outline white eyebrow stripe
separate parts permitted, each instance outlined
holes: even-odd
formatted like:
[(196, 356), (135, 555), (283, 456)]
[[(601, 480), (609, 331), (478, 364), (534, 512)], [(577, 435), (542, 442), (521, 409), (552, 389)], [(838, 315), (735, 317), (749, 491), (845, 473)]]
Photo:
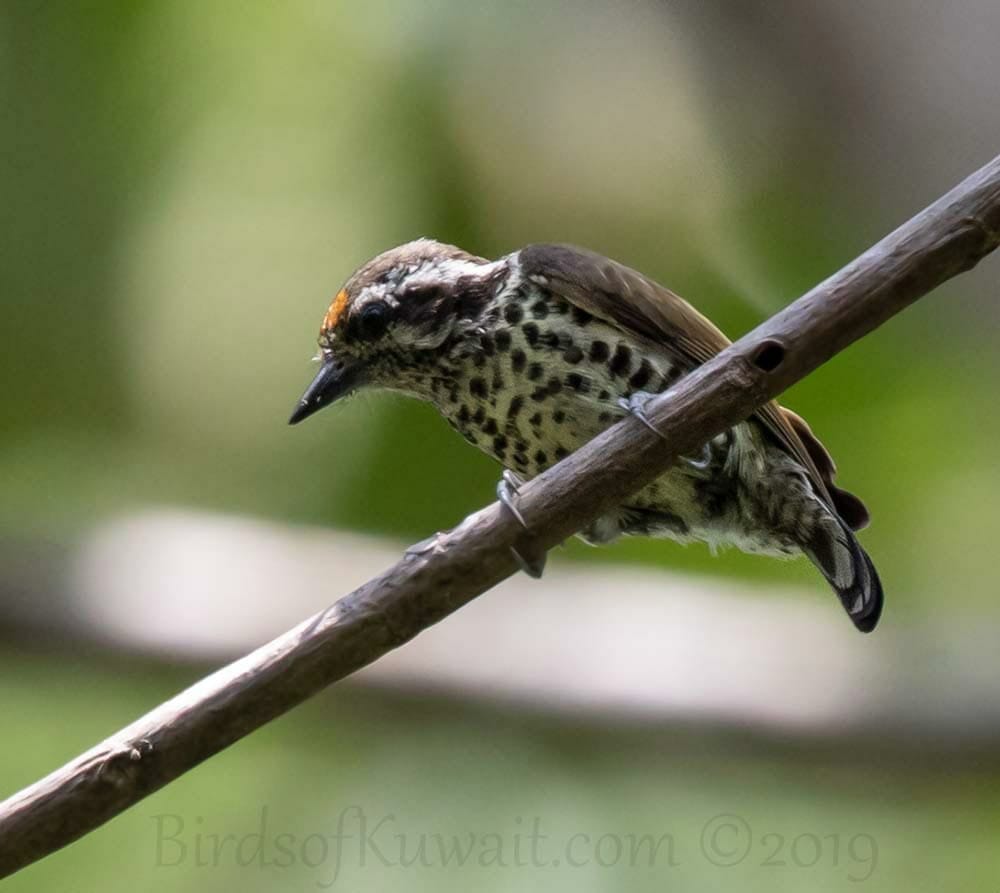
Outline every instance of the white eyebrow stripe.
[(428, 279), (432, 280), (441, 276), (456, 279), (465, 276), (480, 278), (494, 271), (501, 261), (495, 261), (485, 264), (463, 259), (451, 258), (426, 264), (418, 271), (409, 277), (407, 281), (414, 281), (422, 283)]

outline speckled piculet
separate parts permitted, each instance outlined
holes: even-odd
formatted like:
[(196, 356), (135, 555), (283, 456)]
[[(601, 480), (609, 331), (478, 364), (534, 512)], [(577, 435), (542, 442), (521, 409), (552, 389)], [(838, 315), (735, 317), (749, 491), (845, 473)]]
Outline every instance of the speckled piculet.
[[(639, 412), (647, 395), (659, 393), (730, 344), (714, 325), (674, 293), (621, 264), (582, 249), (558, 245), (531, 245), (493, 262), (433, 241), (419, 240), (385, 252), (361, 267), (337, 294), (324, 319), (319, 338), (321, 369), (292, 415), (292, 424), (361, 387), (388, 388), (432, 403), (461, 435), (508, 468), (507, 481), (532, 478), (630, 412)], [(707, 443), (701, 455), (680, 461), (620, 507), (579, 533), (588, 543), (605, 543), (620, 535), (648, 535), (781, 556), (805, 553), (829, 581), (858, 630), (871, 631), (879, 619), (883, 598), (878, 574), (853, 533), (869, 521), (863, 502), (833, 484), (835, 466), (829, 454), (800, 417), (772, 401), (748, 420)]]

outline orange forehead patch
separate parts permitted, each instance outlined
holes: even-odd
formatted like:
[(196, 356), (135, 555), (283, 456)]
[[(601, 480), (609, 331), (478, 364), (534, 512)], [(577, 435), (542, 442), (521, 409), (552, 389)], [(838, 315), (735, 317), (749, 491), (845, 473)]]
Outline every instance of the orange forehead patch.
[(346, 289), (341, 289), (336, 295), (327, 312), (324, 318), (322, 327), (324, 332), (328, 332), (334, 329), (346, 309), (348, 302), (348, 297)]

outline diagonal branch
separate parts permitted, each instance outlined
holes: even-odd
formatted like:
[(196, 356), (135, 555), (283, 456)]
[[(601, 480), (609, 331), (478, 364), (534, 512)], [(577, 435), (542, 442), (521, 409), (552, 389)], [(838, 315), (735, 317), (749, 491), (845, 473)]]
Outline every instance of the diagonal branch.
[[(8, 875), (82, 836), (214, 754), (321, 690), (401, 645), (516, 571), (510, 547), (531, 548), (515, 520), (495, 503), (478, 512), (316, 616), (186, 690), (52, 774), (0, 804), (0, 876)], [(1000, 244), (1000, 156), (852, 262), (647, 405), (647, 416), (663, 435), (662, 440), (634, 418), (623, 420), (521, 489), (518, 502), (539, 546), (553, 547), (660, 475), (678, 456), (696, 451), (705, 441), (750, 416), (755, 409), (946, 280), (970, 268)]]

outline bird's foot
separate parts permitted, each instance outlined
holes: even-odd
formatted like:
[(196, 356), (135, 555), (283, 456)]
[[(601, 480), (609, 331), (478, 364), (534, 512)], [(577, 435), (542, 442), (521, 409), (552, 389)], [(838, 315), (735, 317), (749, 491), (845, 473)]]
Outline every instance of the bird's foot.
[(523, 482), (513, 471), (506, 469), (502, 473), (501, 478), (496, 487), (496, 494), (499, 500), (515, 518), (524, 529), (528, 531), (528, 526), (516, 504), (517, 491)]
[[(516, 498), (518, 489), (523, 482), (516, 474), (509, 470), (504, 470), (496, 489), (497, 496), (502, 505), (510, 512), (526, 532), (530, 532), (527, 524), (517, 505)], [(538, 579), (542, 577), (547, 557), (545, 551), (531, 550), (520, 550), (515, 546), (511, 546), (510, 551), (521, 570), (533, 578)]]
[[(635, 417), (652, 432), (665, 441), (665, 437), (652, 423), (646, 414), (645, 408), (649, 401), (657, 395), (642, 391), (637, 391), (627, 397), (620, 398), (617, 402), (622, 409)], [(698, 459), (680, 455), (677, 459), (697, 471), (704, 471), (710, 466), (712, 457), (711, 443), (705, 443), (702, 448)]]
[(712, 450), (710, 442), (706, 442), (702, 447), (699, 457), (696, 459), (684, 456), (679, 457), (681, 461), (688, 465), (691, 468), (700, 471), (706, 470), (710, 467), (712, 459)]
[(645, 412), (645, 408), (648, 403), (655, 395), (644, 391), (636, 391), (629, 396), (620, 398), (616, 401), (618, 406), (628, 414), (632, 415), (657, 436), (665, 440), (664, 436), (651, 422)]

